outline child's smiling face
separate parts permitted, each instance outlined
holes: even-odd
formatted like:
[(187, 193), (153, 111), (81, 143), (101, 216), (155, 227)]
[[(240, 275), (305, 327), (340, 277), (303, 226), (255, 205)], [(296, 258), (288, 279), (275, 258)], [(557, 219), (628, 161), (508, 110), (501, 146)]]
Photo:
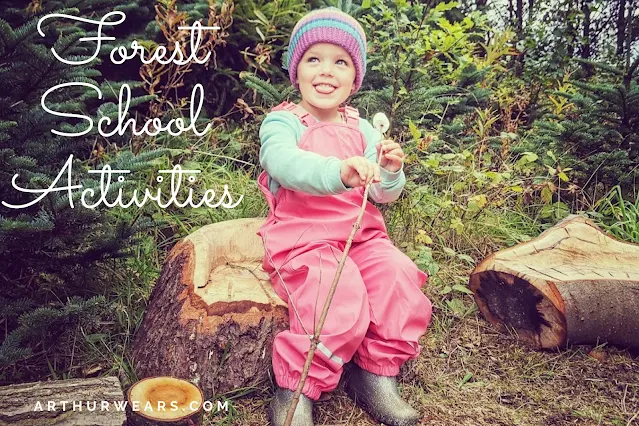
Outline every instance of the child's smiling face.
[(336, 45), (328, 43), (318, 43), (311, 46), (304, 54), (297, 67), (297, 82), (304, 102), (318, 110), (334, 110), (348, 98), (352, 91), (355, 82), (356, 72), (352, 59), (346, 50)]

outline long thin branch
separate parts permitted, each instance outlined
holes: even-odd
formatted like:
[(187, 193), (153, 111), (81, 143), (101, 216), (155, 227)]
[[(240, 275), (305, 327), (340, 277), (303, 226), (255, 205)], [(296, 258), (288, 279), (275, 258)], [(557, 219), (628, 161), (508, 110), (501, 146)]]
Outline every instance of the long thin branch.
[[(322, 329), (338, 283), (349, 251), (356, 233), (360, 227), (367, 202), (368, 194), (372, 181), (372, 177), (367, 184), (364, 191), (362, 204), (359, 213), (348, 238), (334, 278), (328, 294), (314, 334), (311, 340), (311, 344), (301, 376), (300, 380), (288, 410), (284, 426), (290, 426), (304, 385), (310, 369), (315, 351), (319, 342), (319, 337)], [(383, 153), (383, 144), (378, 155), (377, 165), (380, 166)]]

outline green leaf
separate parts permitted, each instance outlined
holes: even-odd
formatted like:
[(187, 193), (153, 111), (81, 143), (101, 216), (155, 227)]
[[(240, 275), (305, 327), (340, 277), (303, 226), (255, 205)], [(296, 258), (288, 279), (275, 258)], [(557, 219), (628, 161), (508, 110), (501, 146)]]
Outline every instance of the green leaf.
[(537, 154), (530, 152), (525, 152), (522, 156), (517, 162), (517, 165), (522, 166), (533, 162), (537, 160), (538, 158)]
[(447, 307), (456, 315), (463, 315), (466, 311), (465, 307), (463, 303), (460, 299), (455, 298), (451, 300), (447, 300), (446, 303)]
[(255, 27), (255, 29), (258, 34), (263, 42), (266, 42), (265, 37), (261, 31), (259, 27)]
[(446, 3), (442, 2), (437, 4), (434, 10), (436, 12), (442, 12), (454, 9), (458, 7), (460, 3), (453, 1)]
[(453, 257), (457, 254), (456, 253), (453, 249), (446, 247), (443, 248), (444, 253), (450, 256), (454, 256)]
[(428, 245), (432, 245), (433, 241), (431, 237), (424, 231), (423, 230), (419, 230), (417, 235), (415, 239), (416, 241), (417, 242)]
[(533, 162), (537, 160), (538, 159), (538, 155), (534, 153), (529, 152), (527, 153), (526, 153), (524, 157), (526, 158), (527, 162)]
[(256, 9), (254, 9), (254, 12), (257, 17), (266, 25), (270, 24), (269, 23), (269, 21), (266, 17), (260, 10)]
[(473, 374), (469, 372), (467, 372), (463, 379), (458, 383), (458, 388), (461, 388), (465, 384), (472, 378)]
[(95, 343), (100, 341), (108, 337), (107, 334), (101, 334), (90, 334), (85, 336), (85, 340), (90, 343)]
[(540, 216), (545, 219), (549, 218), (553, 215), (553, 211), (554, 211), (553, 207), (551, 204), (547, 204), (543, 206), (540, 212)]
[(414, 140), (417, 141), (420, 139), (421, 139), (422, 134), (421, 132), (413, 122), (409, 118), (409, 130)]
[(492, 171), (488, 171), (484, 174), (489, 178), (495, 183), (497, 184), (500, 183), (502, 180), (502, 174), (497, 172)]
[(438, 159), (433, 157), (429, 157), (426, 161), (422, 161), (422, 163), (425, 167), (430, 168), (436, 168), (438, 167), (440, 163)]
[(473, 293), (470, 289), (465, 286), (458, 284), (452, 286), (452, 289), (459, 292), (466, 294), (472, 295)]
[(474, 265), (475, 263), (474, 259), (468, 255), (464, 254), (458, 254), (457, 256), (459, 259), (464, 261), (471, 265)]
[(458, 234), (461, 234), (463, 232), (464, 226), (464, 225), (460, 218), (453, 218), (451, 221), (450, 228), (455, 230)]
[(487, 198), (485, 194), (481, 194), (470, 197), (467, 208), (469, 212), (473, 213), (479, 211), (486, 206), (487, 202)]

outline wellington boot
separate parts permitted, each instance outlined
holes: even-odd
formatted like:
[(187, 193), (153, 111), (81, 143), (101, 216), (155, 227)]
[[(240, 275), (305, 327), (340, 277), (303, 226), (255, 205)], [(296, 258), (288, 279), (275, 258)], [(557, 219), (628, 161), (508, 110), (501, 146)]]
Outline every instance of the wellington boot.
[(400, 397), (398, 389), (396, 377), (381, 376), (371, 373), (354, 364), (345, 386), (345, 391), (351, 398), (374, 418), (378, 421), (390, 426), (411, 426), (416, 425), (421, 415)]
[[(268, 415), (272, 426), (283, 426), (285, 422), (289, 407), (293, 398), (294, 392), (288, 389), (278, 388), (268, 410)], [(312, 413), (313, 403), (311, 399), (301, 394), (295, 410), (291, 426), (313, 426), (313, 422)]]

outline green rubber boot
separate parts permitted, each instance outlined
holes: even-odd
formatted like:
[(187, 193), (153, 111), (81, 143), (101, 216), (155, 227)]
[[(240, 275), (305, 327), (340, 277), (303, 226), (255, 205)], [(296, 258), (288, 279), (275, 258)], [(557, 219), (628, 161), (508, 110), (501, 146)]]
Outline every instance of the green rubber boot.
[(420, 418), (420, 414), (401, 398), (398, 390), (396, 377), (380, 376), (369, 372), (354, 364), (349, 378), (345, 385), (345, 391), (351, 398), (374, 418), (378, 421), (390, 426), (412, 426), (416, 425)]
[[(272, 426), (283, 426), (286, 419), (287, 413), (295, 391), (287, 389), (278, 388), (268, 410), (268, 415)], [(291, 426), (314, 426), (313, 423), (312, 413), (313, 403), (311, 399), (302, 394), (301, 395), (295, 410)]]

